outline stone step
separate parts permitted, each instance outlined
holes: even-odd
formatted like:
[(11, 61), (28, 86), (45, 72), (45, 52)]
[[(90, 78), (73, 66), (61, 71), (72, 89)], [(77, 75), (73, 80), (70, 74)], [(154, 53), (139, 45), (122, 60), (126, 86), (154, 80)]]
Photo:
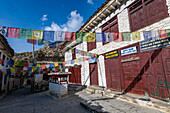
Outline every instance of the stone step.
[(82, 90), (82, 92), (89, 94), (94, 94), (94, 92), (87, 89), (83, 89), (85, 90)]

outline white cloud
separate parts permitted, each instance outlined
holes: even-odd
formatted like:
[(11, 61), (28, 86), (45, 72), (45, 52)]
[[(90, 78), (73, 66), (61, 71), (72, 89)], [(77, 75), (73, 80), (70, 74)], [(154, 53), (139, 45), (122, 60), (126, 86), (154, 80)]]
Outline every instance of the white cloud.
[(83, 17), (79, 15), (81, 14), (77, 13), (77, 10), (73, 11), (72, 11), (69, 16), (68, 19), (67, 23), (66, 23), (62, 25), (58, 25), (57, 23), (53, 22), (52, 22), (51, 26), (49, 26), (45, 27), (45, 30), (60, 31), (67, 31), (74, 32), (78, 30), (79, 30), (79, 29), (83, 24)]
[(87, 3), (89, 4), (93, 4), (95, 3), (91, 0), (87, 0)]
[(40, 19), (43, 21), (47, 21), (48, 19), (47, 18), (47, 14), (43, 15), (44, 16)]

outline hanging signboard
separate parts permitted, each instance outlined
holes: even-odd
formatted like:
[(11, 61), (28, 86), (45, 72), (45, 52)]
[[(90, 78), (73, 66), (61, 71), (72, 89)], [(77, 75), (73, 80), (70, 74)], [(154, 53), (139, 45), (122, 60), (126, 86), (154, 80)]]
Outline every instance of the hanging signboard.
[(118, 50), (114, 50), (114, 51), (106, 53), (105, 54), (105, 59), (108, 60), (106, 59), (117, 58), (119, 55)]
[(133, 47), (132, 47), (121, 50), (121, 56), (130, 54), (137, 53), (137, 47), (135, 46)]
[(168, 46), (170, 46), (170, 37), (168, 38), (160, 39), (148, 40), (140, 42), (140, 50), (141, 52), (151, 50), (160, 48)]

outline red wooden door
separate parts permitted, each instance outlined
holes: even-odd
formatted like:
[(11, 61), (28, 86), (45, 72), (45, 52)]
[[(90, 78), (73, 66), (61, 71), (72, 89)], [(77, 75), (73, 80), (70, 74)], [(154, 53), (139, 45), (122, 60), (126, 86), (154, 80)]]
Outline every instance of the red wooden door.
[(145, 82), (145, 88), (146, 92), (150, 95), (149, 96), (165, 100), (167, 100), (169, 93), (168, 95), (168, 90), (167, 88), (164, 68), (162, 56), (163, 51), (162, 49), (158, 49), (156, 50), (155, 50), (144, 52), (139, 53), (141, 54), (141, 66), (144, 67), (144, 73), (143, 78)]
[(68, 70), (73, 74), (70, 75), (69, 80), (70, 83), (79, 84), (81, 84), (81, 66), (76, 66), (78, 67), (73, 67), (70, 69)]
[(94, 85), (98, 86), (98, 68), (97, 63), (91, 63), (90, 65), (89, 63), (90, 75), (90, 85)]
[[(124, 88), (125, 92), (130, 93), (140, 94), (143, 95), (144, 93), (143, 81), (142, 80), (142, 74), (141, 76), (142, 70), (140, 64), (140, 57), (139, 52), (140, 50), (139, 49), (137, 50), (138, 52), (132, 54), (121, 56), (121, 60), (123, 73), (124, 79)], [(132, 47), (136, 46), (136, 48), (139, 48), (139, 44), (137, 42), (136, 44), (128, 46), (128, 47), (121, 48), (120, 50), (126, 49)]]
[(170, 95), (170, 45), (169, 47), (163, 48), (162, 59), (163, 57), (164, 71), (165, 71), (166, 83), (168, 91), (169, 97)]
[(112, 58), (114, 59), (105, 60), (105, 68), (106, 76), (107, 88), (118, 91), (121, 91), (121, 71), (120, 62), (119, 58)]

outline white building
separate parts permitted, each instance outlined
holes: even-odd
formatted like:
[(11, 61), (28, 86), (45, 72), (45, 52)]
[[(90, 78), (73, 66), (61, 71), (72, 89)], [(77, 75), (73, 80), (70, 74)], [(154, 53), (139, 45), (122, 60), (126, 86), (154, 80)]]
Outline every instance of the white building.
[[(5, 37), (1, 34), (0, 35), (0, 60), (1, 58), (0, 68), (1, 72), (3, 72), (7, 69), (9, 69), (8, 62), (8, 60), (12, 58), (14, 54), (14, 50), (10, 47)], [(8, 81), (8, 77), (6, 75), (2, 75), (1, 77), (0, 75), (0, 91), (2, 91), (6, 90)]]
[[(78, 32), (92, 32), (99, 33), (104, 32), (102, 33), (113, 32), (125, 32), (144, 31), (155, 30), (170, 29), (170, 0), (107, 0), (86, 22), (79, 30)], [(132, 79), (131, 82), (136, 78), (131, 76), (121, 71), (125, 69), (124, 68), (126, 59), (123, 57), (120, 58), (118, 65), (121, 67), (118, 70), (121, 72), (116, 72), (116, 76), (111, 70), (115, 68), (119, 67), (119, 66), (115, 66), (111, 68), (112, 64), (116, 64), (118, 61), (105, 60), (104, 55), (105, 53), (132, 45), (134, 44), (139, 45), (138, 42), (140, 41), (126, 41), (117, 43), (115, 42), (106, 43), (102, 42), (88, 42), (78, 43), (75, 41), (65, 47), (71, 47), (80, 50), (93, 53), (100, 55), (99, 56), (97, 63), (90, 64), (86, 61), (79, 64), (81, 69), (81, 83), (83, 86), (85, 82), (86, 85), (94, 85), (103, 86), (107, 88), (110, 88), (117, 91), (122, 91), (126, 90), (130, 83), (127, 78)], [(73, 55), (71, 50), (65, 53), (65, 61), (67, 61), (83, 57), (79, 54)], [(88, 78), (89, 75), (93, 69), (95, 67), (94, 75)], [(135, 87), (140, 87), (140, 85), (144, 84), (144, 81), (140, 82)], [(138, 90), (142, 90), (143, 95), (146, 91), (146, 88), (140, 89)], [(135, 90), (134, 92), (141, 94), (140, 91)], [(117, 80), (117, 75), (119, 75), (120, 81)], [(154, 91), (157, 91), (158, 87), (155, 87)], [(135, 61), (139, 58), (135, 56), (136, 60)], [(140, 62), (139, 66), (143, 65)], [(120, 82), (125, 81), (124, 84)], [(139, 59), (143, 59), (140, 56)], [(130, 67), (131, 64), (126, 67)], [(108, 73), (112, 73), (109, 76)], [(118, 89), (117, 86), (121, 86)], [(168, 81), (170, 82), (168, 78), (167, 82)], [(112, 78), (108, 77), (112, 76)], [(142, 41), (143, 39), (139, 40)], [(138, 60), (141, 62), (143, 61)], [(129, 57), (132, 58), (132, 56)], [(156, 78), (155, 81), (156, 83)], [(133, 93), (133, 89), (132, 92)]]

